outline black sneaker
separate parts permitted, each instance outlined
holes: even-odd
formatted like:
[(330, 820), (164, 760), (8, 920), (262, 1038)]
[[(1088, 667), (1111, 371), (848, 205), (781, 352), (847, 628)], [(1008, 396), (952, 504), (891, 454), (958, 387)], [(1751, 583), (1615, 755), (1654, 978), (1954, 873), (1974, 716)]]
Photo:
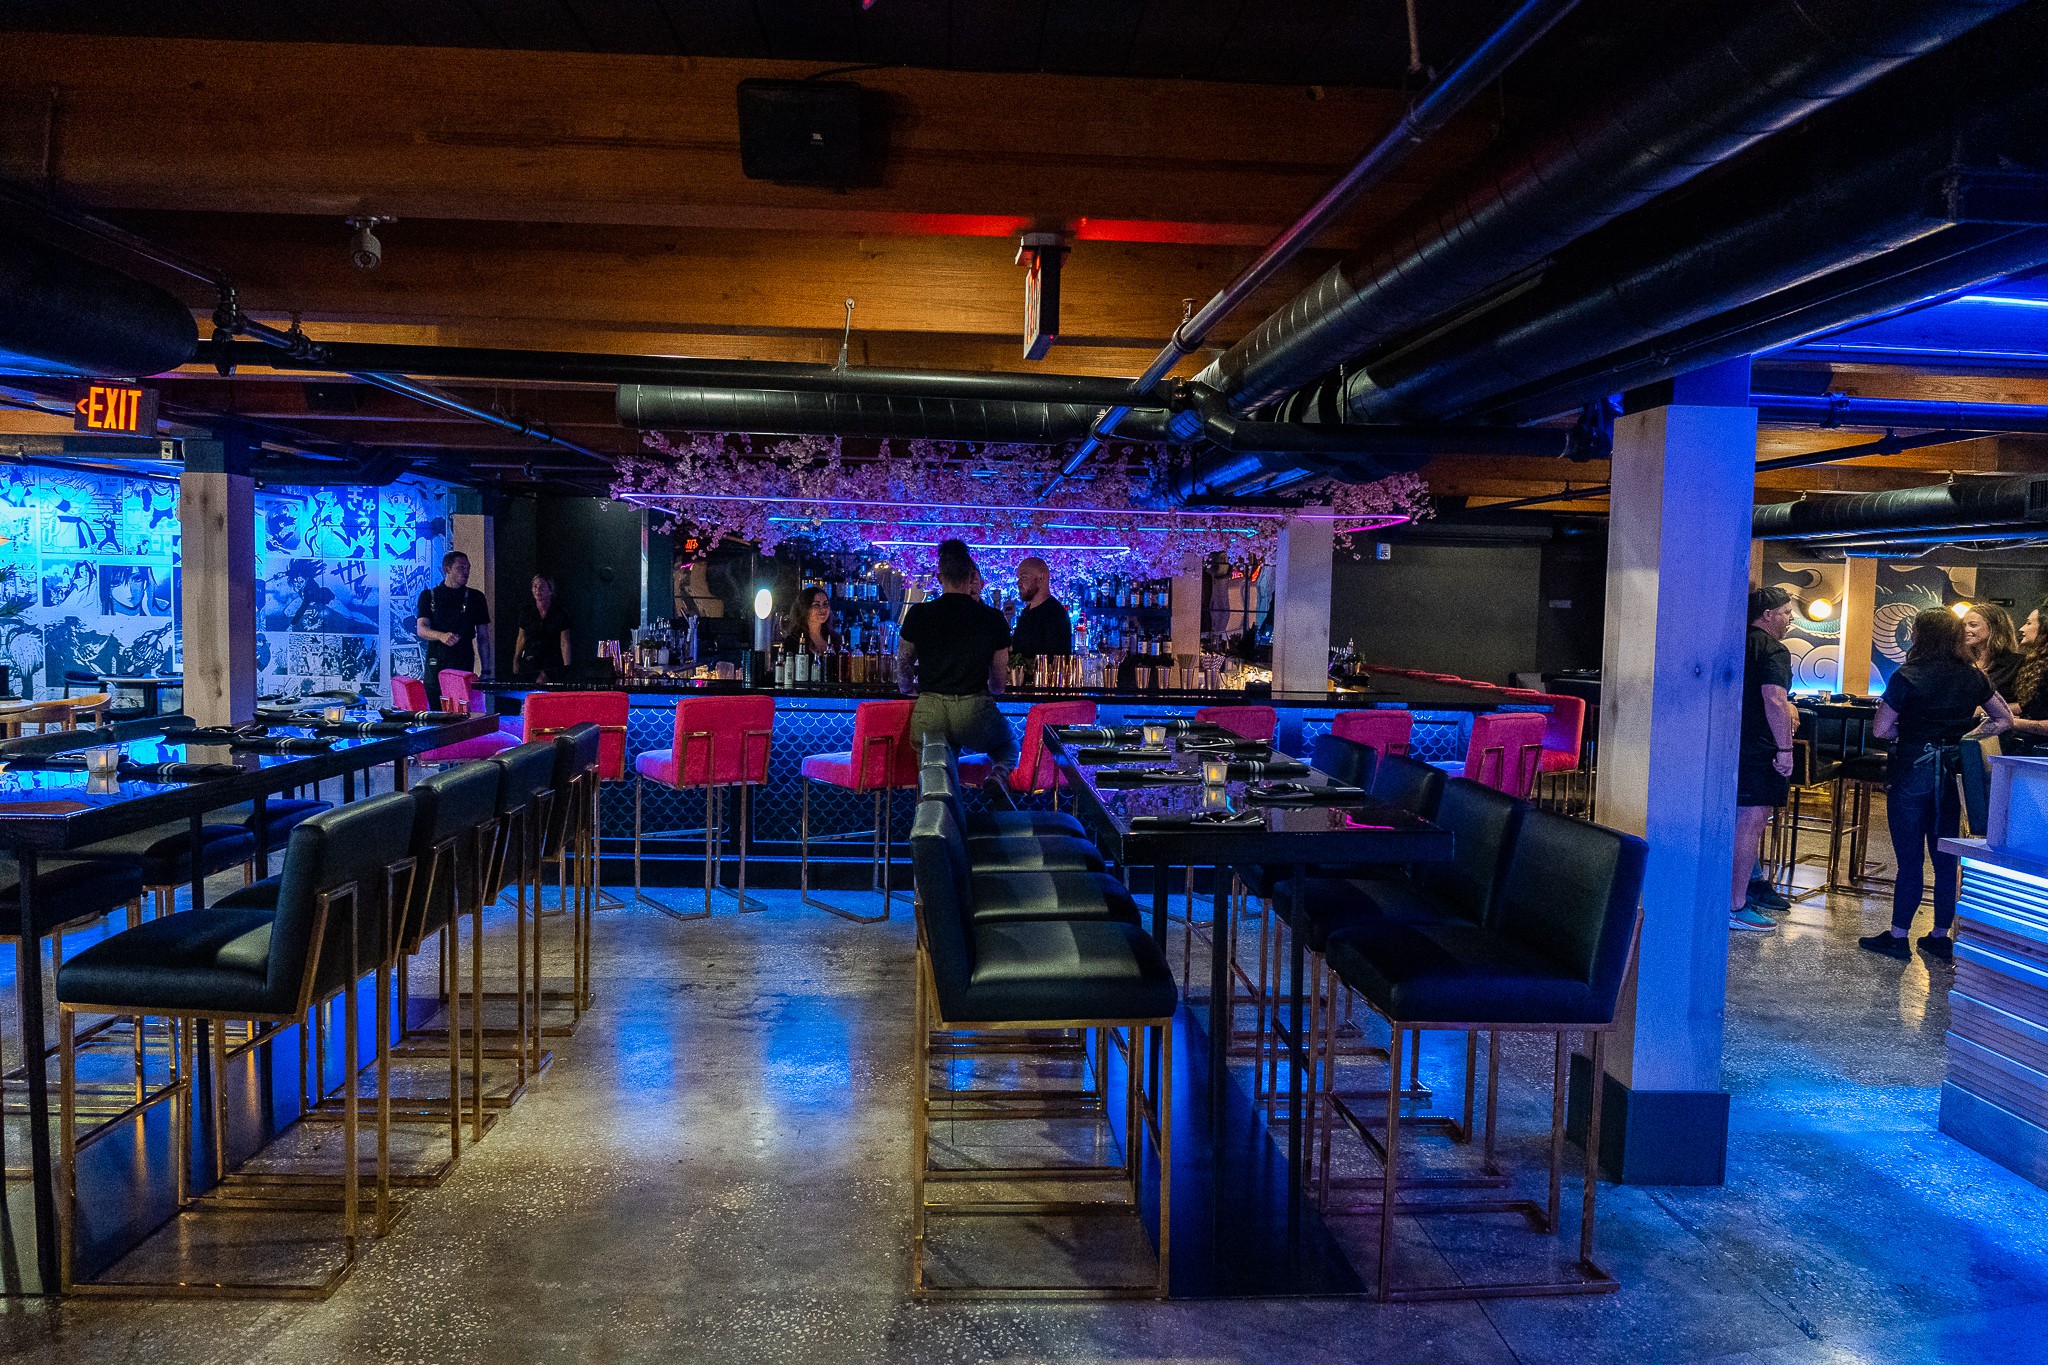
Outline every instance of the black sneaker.
[(1782, 912), (1790, 909), (1792, 903), (1767, 880), (1752, 880), (1748, 885), (1745, 899), (1747, 904), (1769, 911)]
[(1919, 938), (1916, 943), (1919, 949), (1931, 957), (1946, 961), (1953, 961), (1953, 941), (1950, 935), (1935, 935), (1930, 933)]
[(1857, 940), (1860, 948), (1901, 961), (1910, 960), (1911, 952), (1904, 937), (1892, 935), (1888, 930), (1872, 935), (1862, 936)]

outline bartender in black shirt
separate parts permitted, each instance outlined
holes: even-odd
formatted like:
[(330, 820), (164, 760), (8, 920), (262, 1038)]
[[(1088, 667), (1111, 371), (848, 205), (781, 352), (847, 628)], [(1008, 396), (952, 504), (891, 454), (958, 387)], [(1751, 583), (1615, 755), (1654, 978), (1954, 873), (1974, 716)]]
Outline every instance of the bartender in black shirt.
[(490, 660), (489, 613), (483, 594), (467, 586), (471, 566), (465, 554), (453, 550), (443, 556), (444, 582), (421, 593), (416, 608), (416, 635), (426, 644), (425, 685), (431, 706), (440, 707), (438, 675), (442, 669), (458, 669), (489, 677), (488, 666), (478, 668), (479, 649), (483, 660)]
[(1068, 609), (1051, 595), (1049, 585), (1049, 568), (1041, 558), (1029, 557), (1020, 562), (1017, 569), (1018, 592), (1025, 606), (1016, 618), (1010, 645), (1011, 654), (1022, 657), (1063, 657), (1072, 655), (1072, 624)]
[(982, 579), (964, 542), (950, 538), (939, 545), (938, 567), (943, 593), (938, 598), (913, 605), (905, 615), (898, 637), (899, 678), (903, 691), (917, 695), (910, 729), (920, 747), (929, 735), (942, 735), (955, 750), (987, 752), (991, 763), (990, 781), (1005, 782), (1018, 759), (1017, 743), (993, 698), (1007, 676), (1010, 634), (1002, 613), (978, 600)]

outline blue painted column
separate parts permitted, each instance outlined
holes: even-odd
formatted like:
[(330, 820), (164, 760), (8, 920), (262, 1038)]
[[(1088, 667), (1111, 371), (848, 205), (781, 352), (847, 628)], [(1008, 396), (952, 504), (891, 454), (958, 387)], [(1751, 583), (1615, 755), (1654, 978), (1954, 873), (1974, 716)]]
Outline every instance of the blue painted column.
[[(1718, 1184), (1724, 1176), (1729, 1101), (1721, 1077), (1736, 773), (1756, 436), (1746, 361), (1677, 380), (1660, 405), (1623, 415), (1615, 427), (1596, 818), (1602, 824), (1643, 835), (1650, 845), (1638, 963), (1621, 1001), (1619, 1027), (1607, 1051), (1602, 1160), (1612, 1176), (1634, 1183)], [(1574, 1066), (1574, 1115), (1581, 1120), (1590, 1079), (1583, 1056)]]

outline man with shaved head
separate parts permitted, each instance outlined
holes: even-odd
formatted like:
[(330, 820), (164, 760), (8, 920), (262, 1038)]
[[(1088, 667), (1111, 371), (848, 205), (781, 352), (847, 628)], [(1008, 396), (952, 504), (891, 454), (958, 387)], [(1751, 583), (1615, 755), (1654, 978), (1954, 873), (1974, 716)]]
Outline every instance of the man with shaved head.
[(1011, 653), (1024, 657), (1056, 657), (1072, 655), (1072, 625), (1068, 609), (1051, 595), (1048, 565), (1036, 556), (1020, 561), (1017, 571), (1018, 591), (1024, 605), (1012, 630)]

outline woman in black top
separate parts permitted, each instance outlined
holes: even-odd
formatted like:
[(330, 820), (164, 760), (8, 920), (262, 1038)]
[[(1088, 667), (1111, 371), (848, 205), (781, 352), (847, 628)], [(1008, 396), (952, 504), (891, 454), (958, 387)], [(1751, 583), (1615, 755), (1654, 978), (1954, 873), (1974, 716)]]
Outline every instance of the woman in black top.
[(800, 648), (816, 656), (830, 654), (838, 648), (838, 636), (833, 627), (834, 615), (828, 591), (821, 586), (813, 585), (800, 591), (786, 616), (783, 643), (786, 652), (795, 654)]
[(2048, 622), (2043, 619), (2048, 610), (2048, 601), (2029, 613), (2020, 634), (2023, 650), (2023, 661), (2017, 673), (2012, 700), (2014, 728), (2004, 741), (2007, 753), (2048, 754)]
[[(1949, 611), (1935, 607), (1918, 613), (1907, 660), (1893, 673), (1873, 725), (1876, 736), (1892, 741), (1887, 775), (1887, 820), (1896, 862), (1891, 930), (1858, 939), (1861, 948), (1903, 960), (1909, 956), (1906, 939), (1923, 892), (1923, 859), (1931, 856), (1934, 867), (1934, 926), (1918, 945), (1932, 957), (1951, 958), (1950, 934), (1958, 891), (1958, 859), (1937, 849), (1938, 840), (1955, 837), (1960, 830), (1959, 740), (2002, 733), (2012, 727), (2011, 712), (1985, 675), (1968, 661), (1962, 623)], [(1978, 724), (1980, 708), (1990, 719)]]
[(2020, 646), (2010, 614), (1996, 604), (1979, 604), (1970, 608), (1963, 617), (1965, 647), (1968, 659), (1988, 676), (1995, 691), (2010, 704), (2016, 700), (2015, 681), (2022, 662)]
[(551, 578), (536, 574), (531, 581), (531, 598), (521, 609), (515, 646), (515, 673), (541, 683), (564, 681), (569, 667), (571, 649), (569, 616), (555, 601), (555, 584)]

